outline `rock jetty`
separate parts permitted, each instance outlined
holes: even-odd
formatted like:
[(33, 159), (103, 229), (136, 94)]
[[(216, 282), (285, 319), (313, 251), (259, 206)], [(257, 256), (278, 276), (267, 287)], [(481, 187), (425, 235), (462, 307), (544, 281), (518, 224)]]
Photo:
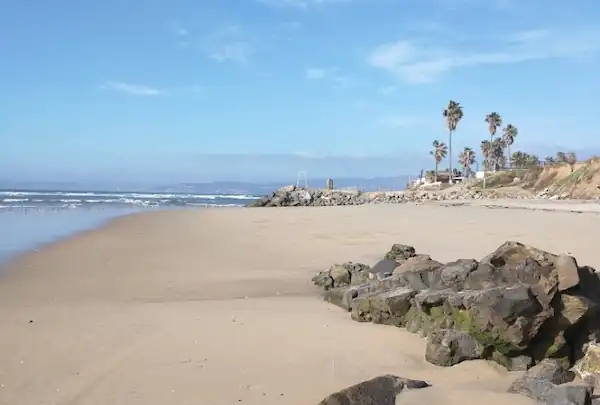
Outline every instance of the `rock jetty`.
[(288, 207), (311, 206), (330, 206), (371, 204), (416, 203), (427, 201), (460, 200), (495, 199), (503, 198), (518, 199), (528, 199), (535, 198), (526, 194), (515, 192), (511, 193), (505, 192), (500, 193), (495, 190), (471, 190), (463, 188), (449, 191), (430, 191), (422, 190), (375, 192), (363, 192), (351, 190), (329, 190), (297, 188), (293, 186), (288, 186), (279, 189), (272, 193), (253, 202), (249, 207)]
[[(348, 262), (331, 266), (328, 270), (317, 273), (311, 281), (323, 289), (324, 299), (349, 311), (353, 320), (402, 327), (427, 339), (425, 357), (428, 362), (440, 366), (450, 366), (472, 359), (487, 359), (514, 371), (528, 371), (509, 390), (549, 404), (589, 404), (600, 366), (600, 349), (595, 343), (600, 335), (600, 278), (593, 268), (580, 265), (573, 256), (551, 253), (510, 240), (480, 260), (461, 259), (447, 263), (440, 262), (425, 254), (418, 254), (412, 245), (394, 244), (379, 263), (372, 267), (365, 264)], [(575, 385), (572, 381), (577, 374), (584, 382)]]

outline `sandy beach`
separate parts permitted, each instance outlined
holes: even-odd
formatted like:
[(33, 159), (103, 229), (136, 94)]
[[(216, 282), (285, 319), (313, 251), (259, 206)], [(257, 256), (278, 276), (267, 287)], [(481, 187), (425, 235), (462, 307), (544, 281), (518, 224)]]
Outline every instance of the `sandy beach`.
[(320, 300), (309, 278), (335, 262), (356, 261), (374, 264), (393, 243), (409, 244), (441, 261), (482, 257), (506, 240), (517, 240), (553, 252), (570, 252), (583, 264), (600, 267), (597, 237), (600, 227), (600, 215), (592, 213), (553, 212), (466, 206), (444, 207), (430, 203), (419, 206), (405, 204), (313, 208), (217, 209), (144, 213), (121, 218), (102, 228), (72, 237), (24, 256), (6, 266), (0, 288), (0, 405), (71, 404), (101, 405), (160, 404), (196, 405), (253, 404), (314, 404), (333, 391), (385, 372), (430, 381), (434, 387), (400, 394), (398, 403), (455, 404), (533, 404), (529, 399), (503, 392), (516, 376), (480, 360), (448, 368), (436, 367), (424, 362), (424, 340), (398, 328), (352, 322), (347, 313)]

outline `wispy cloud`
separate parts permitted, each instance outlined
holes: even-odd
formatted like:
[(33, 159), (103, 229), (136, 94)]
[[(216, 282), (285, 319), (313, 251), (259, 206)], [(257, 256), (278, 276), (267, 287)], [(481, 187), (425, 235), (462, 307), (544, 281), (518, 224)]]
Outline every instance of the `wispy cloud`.
[(352, 1), (353, 0), (254, 0), (257, 2), (271, 7), (292, 8), (304, 10), (317, 6), (321, 6), (345, 3)]
[(144, 85), (140, 85), (122, 82), (116, 81), (106, 81), (102, 86), (102, 88), (108, 89), (132, 95), (141, 96), (157, 96), (166, 95), (167, 92), (156, 88)]
[(172, 36), (174, 36), (176, 40), (176, 44), (175, 45), (179, 48), (187, 48), (190, 44), (190, 31), (178, 22), (176, 21), (171, 21), (168, 26)]
[(219, 62), (232, 62), (242, 64), (247, 63), (253, 53), (253, 48), (247, 34), (238, 25), (228, 25), (207, 35), (202, 42), (201, 49), (209, 58)]
[(459, 49), (445, 48), (437, 48), (433, 45), (418, 41), (404, 40), (379, 45), (368, 54), (367, 62), (371, 65), (389, 72), (393, 74), (404, 82), (416, 84), (435, 81), (442, 74), (454, 69), (493, 64), (511, 64), (537, 60), (577, 58), (594, 53), (600, 48), (600, 36), (598, 31), (573, 30), (568, 32), (558, 32), (540, 29), (519, 32), (490, 44), (490, 48), (496, 51), (466, 51), (468, 44)]
[(170, 25), (170, 27), (174, 35), (181, 37), (186, 37), (190, 35), (189, 31), (178, 22), (177, 21), (173, 21)]
[(313, 67), (306, 69), (305, 74), (306, 79), (311, 80), (324, 80), (331, 84), (334, 88), (346, 88), (354, 85), (358, 83), (358, 81), (349, 76), (342, 73), (341, 69), (336, 67), (322, 68)]

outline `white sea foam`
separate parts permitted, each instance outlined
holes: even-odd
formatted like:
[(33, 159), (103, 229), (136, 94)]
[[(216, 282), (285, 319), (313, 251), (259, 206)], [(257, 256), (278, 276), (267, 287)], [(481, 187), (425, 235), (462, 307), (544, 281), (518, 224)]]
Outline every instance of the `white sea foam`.
[(246, 205), (248, 201), (254, 200), (261, 197), (244, 194), (204, 194), (182, 193), (155, 193), (133, 192), (92, 192), (84, 191), (78, 192), (56, 191), (22, 191), (11, 190), (7, 191), (0, 191), (0, 203), (9, 208), (41, 208), (45, 207), (66, 208), (76, 208), (88, 206), (120, 205), (150, 208), (176, 206), (176, 207), (195, 206), (205, 207), (212, 206), (218, 207), (241, 206)]

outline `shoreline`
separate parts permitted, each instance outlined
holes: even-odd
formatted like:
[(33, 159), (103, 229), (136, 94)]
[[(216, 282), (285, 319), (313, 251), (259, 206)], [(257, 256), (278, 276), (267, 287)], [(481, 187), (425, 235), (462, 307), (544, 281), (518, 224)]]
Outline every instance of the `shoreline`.
[[(584, 200), (569, 200), (551, 201), (542, 199), (532, 200), (508, 199), (487, 199), (456, 201), (437, 200), (430, 200), (419, 203), (407, 202), (401, 204), (435, 206), (442, 208), (475, 207), (489, 209), (516, 210), (551, 212), (562, 212), (576, 214), (589, 214), (596, 215), (600, 214), (600, 203), (596, 201)], [(55, 245), (86, 234), (100, 230), (114, 223), (134, 216), (145, 215), (150, 215), (161, 212), (178, 211), (197, 211), (208, 208), (235, 210), (252, 208), (247, 206), (220, 206), (218, 207), (197, 207), (150, 209), (141, 209), (130, 212), (114, 214), (93, 224), (84, 225), (79, 228), (58, 236), (46, 242), (41, 242), (24, 249), (10, 253), (4, 257), (0, 257), (0, 280), (5, 275), (7, 267), (12, 266), (18, 261), (28, 255), (38, 253)], [(387, 205), (396, 205), (396, 203), (383, 203)], [(299, 206), (293, 208), (315, 208)], [(377, 205), (374, 203), (368, 203), (362, 205)], [(330, 206), (326, 208), (333, 208), (338, 206)], [(123, 208), (122, 210), (130, 211), (132, 210)], [(94, 211), (94, 207), (89, 210)]]
[[(112, 213), (106, 218), (95, 219), (90, 223), (79, 224), (73, 229), (57, 232), (60, 234), (50, 236), (39, 242), (25, 242), (23, 248), (11, 249), (7, 250), (5, 254), (0, 259), (0, 279), (4, 274), (4, 269), (16, 261), (25, 256), (52, 248), (55, 244), (78, 237), (81, 235), (101, 229), (109, 225), (114, 222), (129, 216), (143, 214), (148, 212), (140, 211), (133, 211), (130, 209), (123, 209), (126, 213)], [(65, 212), (64, 215), (68, 215), (73, 214), (70, 212)], [(45, 213), (42, 215), (56, 215), (51, 213)], [(79, 210), (78, 214), (82, 213)], [(34, 238), (29, 237), (30, 240)]]
[[(351, 261), (374, 264), (392, 243), (408, 243), (442, 261), (480, 256), (511, 238), (554, 252), (571, 251), (583, 265), (600, 266), (596, 245), (588, 235), (600, 227), (600, 217), (558, 212), (457, 207), (450, 211), (433, 203), (338, 207), (196, 210), (153, 211), (113, 219), (100, 228), (73, 235), (20, 258), (9, 266), (11, 271), (0, 283), (0, 399), (8, 405), (30, 405), (41, 403), (129, 404), (136, 402), (152, 405), (167, 403), (219, 405), (225, 403), (272, 405), (315, 403), (337, 390), (386, 372), (431, 381), (432, 389), (403, 393), (397, 403), (420, 401), (433, 405), (463, 404), (474, 405), (484, 399), (489, 405), (530, 405), (533, 401), (504, 392), (516, 375), (478, 360), (447, 368), (433, 366), (423, 359), (424, 339), (399, 329), (350, 321), (347, 313), (319, 299), (310, 277), (337, 262)], [(557, 229), (570, 229), (557, 235), (547, 231), (548, 220)]]
[[(140, 209), (122, 208), (106, 209), (90, 208), (85, 210), (71, 211), (60, 211), (59, 215), (73, 216), (72, 215), (92, 214), (93, 218), (85, 220), (86, 218), (71, 229), (64, 231), (59, 230), (57, 235), (53, 235), (40, 242), (32, 242), (24, 243), (26, 246), (20, 249), (14, 249), (8, 250), (6, 254), (0, 257), (0, 281), (4, 274), (5, 267), (11, 266), (20, 259), (28, 255), (37, 253), (51, 248), (55, 245), (84, 235), (88, 233), (97, 231), (109, 226), (118, 221), (124, 220), (130, 217), (168, 211), (191, 210), (199, 210), (202, 208), (184, 208)], [(42, 212), (38, 212), (39, 215), (50, 216), (56, 215), (56, 213)], [(103, 216), (93, 217), (93, 214), (105, 213), (109, 212), (108, 216)], [(238, 208), (236, 207), (217, 207), (220, 208)], [(23, 211), (16, 214), (19, 215), (23, 214)]]

